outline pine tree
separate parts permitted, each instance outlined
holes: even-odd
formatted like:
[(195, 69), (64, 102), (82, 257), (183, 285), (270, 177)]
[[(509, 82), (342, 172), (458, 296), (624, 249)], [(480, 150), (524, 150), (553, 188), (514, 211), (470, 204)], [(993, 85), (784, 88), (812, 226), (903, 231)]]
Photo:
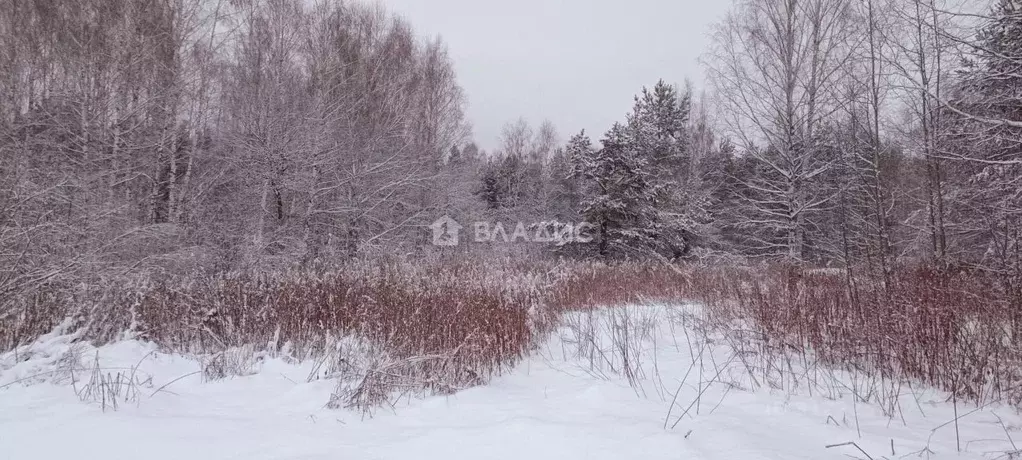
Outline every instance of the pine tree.
[[(653, 206), (654, 197), (662, 193), (663, 189), (657, 182), (649, 167), (649, 162), (638, 153), (633, 144), (630, 130), (617, 122), (606, 134), (602, 141), (603, 149), (582, 152), (581, 172), (587, 181), (586, 199), (582, 202), (582, 213), (588, 222), (596, 227), (596, 243), (601, 257), (637, 255), (645, 256), (649, 248), (653, 246), (660, 229)], [(579, 138), (579, 144), (584, 145), (587, 140)]]
[(652, 91), (644, 87), (641, 96), (636, 96), (633, 111), (628, 118), (628, 127), (633, 132), (632, 137), (635, 147), (650, 163), (656, 169), (656, 173), (660, 180), (678, 182), (690, 171), (689, 159), (686, 151), (687, 137), (686, 130), (690, 113), (691, 96), (687, 92), (680, 96), (676, 88), (659, 79)]
[(659, 80), (651, 91), (644, 87), (640, 96), (636, 96), (632, 113), (628, 116), (628, 127), (633, 150), (644, 160), (652, 174), (650, 179), (658, 193), (650, 194), (647, 206), (652, 209), (651, 220), (654, 237), (650, 249), (677, 258), (686, 255), (692, 247), (695, 227), (708, 216), (702, 211), (706, 196), (695, 182), (691, 159), (688, 149), (688, 126), (691, 109), (691, 94), (687, 91), (681, 95), (675, 87)]

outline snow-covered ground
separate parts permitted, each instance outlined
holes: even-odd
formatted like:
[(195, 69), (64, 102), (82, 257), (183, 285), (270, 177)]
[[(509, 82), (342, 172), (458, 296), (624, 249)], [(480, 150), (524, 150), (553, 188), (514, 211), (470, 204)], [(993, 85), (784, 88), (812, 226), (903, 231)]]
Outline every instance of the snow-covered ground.
[[(1020, 417), (1009, 407), (990, 406), (961, 417), (957, 426), (962, 452), (957, 452), (953, 406), (933, 391), (904, 391), (898, 416), (887, 418), (878, 407), (817, 392), (740, 388), (742, 365), (722, 342), (704, 348), (667, 307), (637, 307), (574, 317), (566, 328), (511, 373), (454, 395), (404, 399), (364, 420), (359, 412), (325, 408), (336, 382), (323, 380), (307, 382), (313, 363), (291, 364), (279, 359), (264, 359), (252, 375), (204, 383), (198, 359), (159, 352), (152, 345), (129, 341), (83, 351), (84, 362), (94, 362), (97, 353), (104, 372), (134, 375), (139, 382), (137, 402), (104, 411), (97, 400), (83, 402), (77, 393), (91, 376), (77, 375), (75, 386), (51, 372), (69, 347), (67, 338), (52, 336), (19, 351), (19, 363), (10, 353), (0, 357), (0, 459), (147, 459), (443, 459), (741, 459), (943, 458), (1007, 458), (1013, 436), (1021, 443)], [(957, 411), (964, 415), (976, 408), (960, 404)], [(826, 447), (854, 441), (866, 454), (851, 445)]]

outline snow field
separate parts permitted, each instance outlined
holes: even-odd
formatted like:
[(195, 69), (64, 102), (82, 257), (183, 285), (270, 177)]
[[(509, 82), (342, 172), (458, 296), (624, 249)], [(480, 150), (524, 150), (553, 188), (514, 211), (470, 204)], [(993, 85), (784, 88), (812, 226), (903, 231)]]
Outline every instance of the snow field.
[[(634, 306), (567, 314), (560, 329), (517, 368), (484, 384), (446, 396), (405, 395), (365, 417), (359, 411), (327, 408), (338, 387), (337, 379), (309, 379), (322, 371), (314, 361), (297, 362), (280, 354), (255, 353), (252, 349), (233, 350), (225, 379), (209, 374), (210, 358), (168, 353), (151, 344), (128, 340), (98, 348), (72, 343), (71, 336), (54, 332), (28, 347), (0, 356), (0, 459), (307, 459), (701, 459), (705, 460), (888, 458), (973, 459), (1010, 458), (1022, 419), (1011, 407), (957, 404), (957, 408), (938, 392), (873, 380), (795, 360), (765, 359), (735, 340), (736, 335), (708, 331), (698, 309), (690, 307)], [(876, 401), (895, 401), (894, 409), (881, 407)]]

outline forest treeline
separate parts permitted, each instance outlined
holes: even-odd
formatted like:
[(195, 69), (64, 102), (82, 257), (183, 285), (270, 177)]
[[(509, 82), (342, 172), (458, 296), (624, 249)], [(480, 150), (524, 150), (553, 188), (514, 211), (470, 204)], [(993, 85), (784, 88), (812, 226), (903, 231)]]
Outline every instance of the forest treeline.
[(966, 10), (941, 0), (739, 0), (713, 31), (713, 47), (705, 54), (708, 88), (702, 92), (660, 81), (636, 90), (633, 109), (604, 133), (578, 133), (562, 139), (549, 121), (534, 127), (522, 119), (506, 125), (498, 147), (487, 153), (473, 143), (466, 103), (444, 42), (416, 34), (409, 23), (378, 6), (349, 2), (278, 0), (0, 0), (0, 297), (65, 278), (137, 272), (175, 273), (303, 266), (377, 257), (475, 249), (432, 247), (427, 225), (445, 213), (463, 221), (589, 222), (595, 238), (591, 244), (529, 246), (529, 256), (741, 264), (766, 261), (861, 270), (885, 278), (900, 264), (979, 268), (999, 275), (1022, 297), (1022, 185), (1022, 0), (972, 1)]

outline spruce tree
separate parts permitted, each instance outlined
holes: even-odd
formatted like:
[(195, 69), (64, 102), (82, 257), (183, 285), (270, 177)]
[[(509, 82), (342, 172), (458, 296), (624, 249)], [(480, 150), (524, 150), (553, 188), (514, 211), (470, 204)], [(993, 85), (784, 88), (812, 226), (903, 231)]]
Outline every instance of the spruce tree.
[(964, 205), (956, 217), (967, 231), (960, 231), (957, 238), (969, 251), (956, 256), (967, 263), (974, 263), (1001, 273), (1011, 273), (1018, 279), (1022, 279), (1022, 202), (1018, 184), (1022, 182), (1022, 0), (999, 0), (992, 9), (989, 21), (977, 34), (977, 56), (965, 74), (964, 82), (952, 104), (956, 110), (942, 135), (953, 143), (955, 156), (965, 160), (954, 163), (957, 180), (949, 186)]
[(574, 221), (580, 217), (580, 205), (582, 198), (582, 171), (580, 167), (583, 163), (583, 159), (590, 155), (593, 149), (591, 140), (583, 131), (571, 138), (567, 146), (556, 150), (551, 158), (549, 168), (549, 180), (551, 184), (551, 193), (549, 198), (548, 209), (552, 212), (552, 216), (561, 221)]

